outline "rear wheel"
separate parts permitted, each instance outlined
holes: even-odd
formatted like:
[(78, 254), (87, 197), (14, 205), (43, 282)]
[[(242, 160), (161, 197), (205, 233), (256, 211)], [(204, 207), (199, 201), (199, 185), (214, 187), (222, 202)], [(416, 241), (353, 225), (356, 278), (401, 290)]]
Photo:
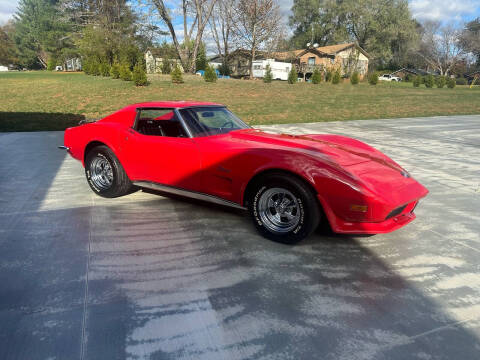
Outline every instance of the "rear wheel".
[(283, 174), (271, 174), (258, 181), (252, 197), (249, 202), (249, 210), (258, 231), (265, 237), (274, 241), (289, 244), (295, 244), (311, 234), (318, 226), (320, 219), (320, 213), (318, 204), (315, 195), (308, 185), (296, 177)]
[(85, 171), (87, 180), (92, 190), (97, 194), (103, 197), (112, 198), (122, 196), (131, 192), (134, 188), (131, 182), (119, 161), (113, 152), (106, 146), (102, 145), (94, 148), (89, 151), (85, 159)]

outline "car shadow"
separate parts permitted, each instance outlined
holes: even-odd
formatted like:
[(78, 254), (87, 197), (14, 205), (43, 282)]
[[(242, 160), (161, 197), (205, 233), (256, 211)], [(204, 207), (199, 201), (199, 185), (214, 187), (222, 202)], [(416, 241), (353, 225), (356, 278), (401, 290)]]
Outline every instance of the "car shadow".
[(69, 127), (78, 125), (81, 120), (85, 120), (85, 116), (80, 114), (66, 113), (29, 112), (0, 112), (0, 132), (14, 132), (37, 131), (62, 131)]

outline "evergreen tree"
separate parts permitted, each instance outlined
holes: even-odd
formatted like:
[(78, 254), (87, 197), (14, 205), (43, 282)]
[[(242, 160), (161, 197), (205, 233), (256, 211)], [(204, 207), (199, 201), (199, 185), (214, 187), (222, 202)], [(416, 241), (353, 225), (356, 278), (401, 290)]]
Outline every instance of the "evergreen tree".
[(422, 80), (420, 76), (415, 76), (413, 80), (413, 86), (416, 87), (420, 87), (420, 86), (422, 82)]
[(315, 68), (313, 73), (312, 76), (312, 83), (315, 84), (319, 84), (322, 80), (322, 75), (319, 69), (317, 68)]
[(170, 74), (172, 71), (171, 61), (167, 58), (163, 58), (162, 61), (161, 70), (163, 74)]
[(424, 80), (425, 86), (428, 88), (433, 88), (435, 81), (435, 80), (433, 75), (427, 75)]
[(340, 72), (341, 71), (337, 70), (333, 73), (332, 80), (332, 84), (339, 84), (341, 80), (341, 77)]
[(443, 76), (439, 76), (437, 77), (435, 82), (438, 88), (442, 88), (445, 87), (445, 86), (447, 82), (446, 78)]
[(60, 15), (56, 6), (58, 1), (56, 0), (20, 0), (17, 11), (15, 15), (15, 34), (14, 38), (18, 52), (18, 58), (20, 63), (27, 68), (46, 68), (48, 59), (52, 53), (55, 58), (61, 53), (62, 49), (73, 46), (67, 34), (69, 30), (69, 24), (59, 21)]
[(456, 84), (456, 82), (454, 78), (449, 77), (447, 81), (447, 87), (451, 89), (455, 88)]
[(268, 64), (266, 65), (265, 74), (263, 80), (264, 83), (271, 83), (273, 78), (273, 76), (270, 65)]
[(129, 65), (124, 63), (125, 64), (120, 65), (119, 78), (122, 80), (127, 81), (131, 81), (132, 79), (132, 74), (130, 70)]
[(111, 67), (110, 70), (110, 76), (114, 79), (119, 79), (120, 75), (120, 66), (118, 62), (116, 60)]
[(99, 66), (100, 74), (102, 76), (106, 77), (110, 76), (110, 66), (109, 64), (105, 62), (101, 62)]
[(327, 71), (325, 77), (325, 81), (327, 82), (331, 82), (332, 80), (333, 73), (331, 69), (327, 69)]
[(172, 83), (179, 84), (184, 82), (181, 70), (178, 64), (177, 63), (171, 73), (171, 75)]
[(379, 80), (379, 77), (377, 73), (375, 72), (371, 74), (368, 77), (368, 81), (370, 85), (377, 85)]
[(292, 64), (292, 67), (289, 73), (288, 78), (288, 82), (289, 84), (293, 84), (297, 83), (298, 79), (298, 75), (296, 70), (295, 65)]
[(196, 62), (196, 71), (201, 70), (206, 70), (207, 64), (208, 66), (206, 55), (205, 45), (202, 43), (198, 51)]
[(204, 78), (206, 82), (216, 82), (217, 80), (217, 75), (215, 70), (212, 65), (207, 65), (204, 75)]
[(137, 63), (134, 68), (132, 76), (134, 82), (136, 86), (144, 86), (148, 85), (148, 82), (146, 72), (142, 64), (138, 63)]
[(356, 71), (354, 71), (351, 76), (350, 79), (350, 81), (352, 85), (356, 85), (358, 84), (360, 80), (360, 76), (358, 72)]

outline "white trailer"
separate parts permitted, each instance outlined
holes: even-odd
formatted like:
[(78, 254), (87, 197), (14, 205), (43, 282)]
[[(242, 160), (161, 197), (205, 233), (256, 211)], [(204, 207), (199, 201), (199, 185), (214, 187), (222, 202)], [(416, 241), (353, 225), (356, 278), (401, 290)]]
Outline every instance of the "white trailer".
[(291, 69), (292, 65), (291, 63), (282, 62), (278, 62), (273, 59), (268, 59), (264, 60), (257, 60), (253, 61), (253, 78), (263, 78), (265, 75), (267, 63), (270, 66), (274, 80), (288, 80), (288, 75)]

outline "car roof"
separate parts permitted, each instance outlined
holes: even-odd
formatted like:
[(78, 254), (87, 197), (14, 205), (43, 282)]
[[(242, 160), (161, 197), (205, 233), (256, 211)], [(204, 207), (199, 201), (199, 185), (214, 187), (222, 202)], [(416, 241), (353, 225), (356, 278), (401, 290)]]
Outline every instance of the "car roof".
[(126, 107), (129, 108), (136, 108), (134, 109), (143, 108), (153, 108), (157, 107), (170, 108), (182, 108), (196, 106), (224, 106), (226, 105), (210, 102), (188, 101), (171, 101), (151, 102), (147, 102), (134, 104)]

